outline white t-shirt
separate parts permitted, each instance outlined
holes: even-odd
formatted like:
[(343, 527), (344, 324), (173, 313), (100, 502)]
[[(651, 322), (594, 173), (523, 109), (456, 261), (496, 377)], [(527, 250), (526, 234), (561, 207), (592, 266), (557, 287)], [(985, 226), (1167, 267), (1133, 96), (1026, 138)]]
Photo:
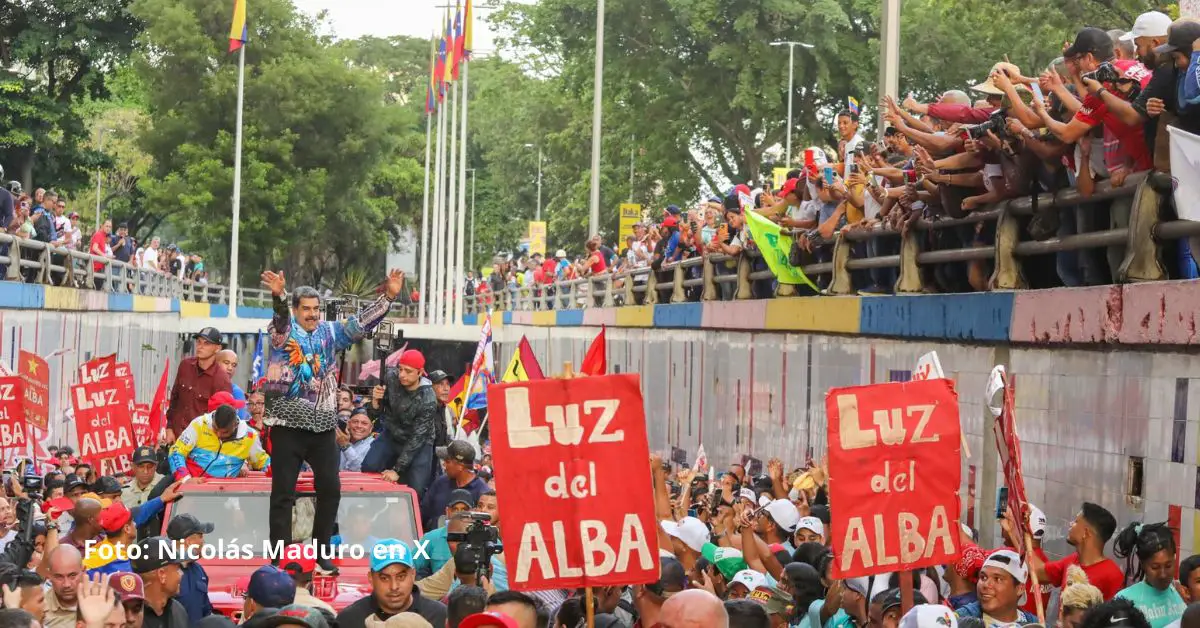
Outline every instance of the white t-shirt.
[(142, 266), (147, 268), (156, 269), (158, 268), (159, 260), (157, 249), (151, 248), (146, 248), (143, 254), (142, 261)]
[[(867, 219), (874, 219), (878, 216), (882, 208), (882, 204), (878, 202), (868, 189), (864, 194), (864, 214)], [(883, 183), (883, 177), (877, 175), (873, 177), (879, 185)]]
[(844, 147), (844, 152), (842, 156), (842, 162), (847, 162), (847, 155), (853, 154), (860, 144), (865, 142), (864, 138), (859, 134), (856, 133), (851, 139), (847, 141)]
[(803, 221), (816, 220), (819, 214), (820, 201), (803, 201), (797, 206), (788, 205), (787, 217), (793, 220)]

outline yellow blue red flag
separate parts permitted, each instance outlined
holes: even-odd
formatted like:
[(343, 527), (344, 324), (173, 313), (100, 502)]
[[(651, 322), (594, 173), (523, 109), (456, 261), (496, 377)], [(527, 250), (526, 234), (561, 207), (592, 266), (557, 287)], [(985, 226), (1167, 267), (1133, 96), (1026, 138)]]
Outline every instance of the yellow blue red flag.
[(235, 0), (233, 17), (229, 37), (230, 43), (229, 48), (229, 52), (233, 52), (239, 50), (248, 40), (248, 34), (246, 14), (246, 0)]

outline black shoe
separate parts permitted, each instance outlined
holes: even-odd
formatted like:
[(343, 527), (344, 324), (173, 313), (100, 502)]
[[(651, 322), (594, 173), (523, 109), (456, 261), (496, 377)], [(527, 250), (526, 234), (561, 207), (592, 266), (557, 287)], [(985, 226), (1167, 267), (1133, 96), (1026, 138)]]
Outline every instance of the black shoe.
[(319, 575), (337, 575), (339, 572), (336, 566), (331, 563), (329, 559), (325, 558), (318, 558), (316, 561), (315, 573)]

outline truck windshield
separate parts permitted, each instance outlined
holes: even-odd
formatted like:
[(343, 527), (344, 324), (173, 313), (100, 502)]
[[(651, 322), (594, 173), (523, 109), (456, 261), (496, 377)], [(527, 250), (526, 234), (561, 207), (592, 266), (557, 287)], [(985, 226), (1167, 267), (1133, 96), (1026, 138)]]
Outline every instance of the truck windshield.
[[(205, 538), (206, 543), (251, 544), (255, 552), (262, 552), (269, 540), (269, 493), (223, 492), (217, 493), (190, 492), (173, 507), (172, 516), (189, 512), (200, 520), (214, 524), (214, 531)], [(410, 495), (406, 493), (360, 493), (342, 494), (338, 514), (335, 542), (362, 545), (367, 552), (377, 539), (394, 538), (410, 543), (417, 538), (414, 509)], [(315, 509), (315, 493), (299, 493), (293, 510), (292, 539), (310, 540)]]

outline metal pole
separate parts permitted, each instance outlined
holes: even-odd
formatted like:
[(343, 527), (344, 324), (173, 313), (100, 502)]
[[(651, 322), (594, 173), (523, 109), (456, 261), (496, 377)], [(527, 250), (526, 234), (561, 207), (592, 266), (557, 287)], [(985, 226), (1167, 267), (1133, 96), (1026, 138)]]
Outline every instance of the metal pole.
[(446, 119), (445, 103), (444, 99), (438, 105), (438, 137), (435, 162), (436, 166), (434, 211), (433, 221), (431, 225), (431, 253), (432, 257), (430, 265), (430, 303), (431, 307), (428, 324), (438, 324), (438, 309), (441, 299), (439, 288), (438, 274), (440, 267), (441, 250), (444, 240), (444, 220), (443, 216), (445, 189), (445, 137)]
[(420, 246), (421, 255), (420, 260), (418, 313), (418, 323), (426, 323), (425, 317), (429, 271), (428, 266), (430, 257), (428, 249), (429, 239), (430, 178), (430, 159), (432, 132), (432, 120), (436, 110), (436, 106), (434, 111), (427, 112), (425, 162), (425, 174), (423, 192), (423, 205)]
[(630, 178), (629, 203), (633, 203), (634, 195), (634, 185), (635, 163), (636, 139), (636, 135), (631, 135), (630, 166)]
[(235, 145), (233, 193), (233, 205), (229, 286), (229, 318), (237, 318), (237, 306), (240, 300), (238, 296), (240, 209), (241, 168), (242, 154), (244, 85), (245, 48), (244, 44), (239, 51)]
[[(101, 195), (102, 173), (102, 169), (98, 168), (97, 173), (96, 200), (96, 230), (98, 231), (101, 225), (100, 221), (101, 211)], [(99, 129), (98, 146), (98, 150), (102, 150), (103, 137), (104, 133), (104, 129)]]
[[(880, 68), (878, 94), (898, 98), (899, 84), (900, 26), (901, 0), (883, 0), (881, 15), (882, 19), (882, 39), (880, 49)], [(881, 140), (887, 124), (884, 119), (885, 108), (879, 106), (878, 119), (878, 130)]]
[(541, 221), (542, 201), (542, 170), (543, 154), (541, 146), (539, 144), (538, 153), (538, 167), (537, 190), (537, 206), (536, 210), (535, 221)]
[(792, 135), (793, 113), (794, 81), (794, 58), (795, 42), (789, 42), (789, 59), (787, 119), (786, 126), (787, 130), (786, 147), (786, 167), (790, 168), (792, 164)]
[(452, 97), (450, 127), (450, 169), (448, 174), (450, 193), (446, 226), (448, 235), (445, 250), (445, 262), (444, 291), (447, 300), (444, 307), (443, 324), (453, 324), (452, 317), (453, 303), (457, 296), (454, 292), (456, 270), (454, 264), (456, 218), (458, 209), (458, 184), (459, 167), (458, 160), (458, 105), (460, 100), (461, 84), (456, 82), (452, 86)]
[(467, 139), (469, 94), (468, 63), (464, 62), (461, 69), (462, 75), (462, 105), (459, 186), (459, 199), (458, 218), (456, 227), (452, 225), (456, 232), (455, 262), (454, 267), (456, 271), (454, 280), (453, 325), (462, 325), (462, 315), (465, 275), (463, 267), (464, 257), (466, 205), (466, 181), (468, 144)]
[(472, 273), (475, 269), (474, 260), (475, 232), (475, 188), (476, 176), (475, 169), (470, 169), (471, 175), (471, 212), (470, 239), (469, 266)]
[(596, 27), (596, 43), (594, 77), (593, 114), (590, 205), (589, 236), (599, 233), (601, 136), (602, 130), (602, 90), (605, 0), (598, 0)]

